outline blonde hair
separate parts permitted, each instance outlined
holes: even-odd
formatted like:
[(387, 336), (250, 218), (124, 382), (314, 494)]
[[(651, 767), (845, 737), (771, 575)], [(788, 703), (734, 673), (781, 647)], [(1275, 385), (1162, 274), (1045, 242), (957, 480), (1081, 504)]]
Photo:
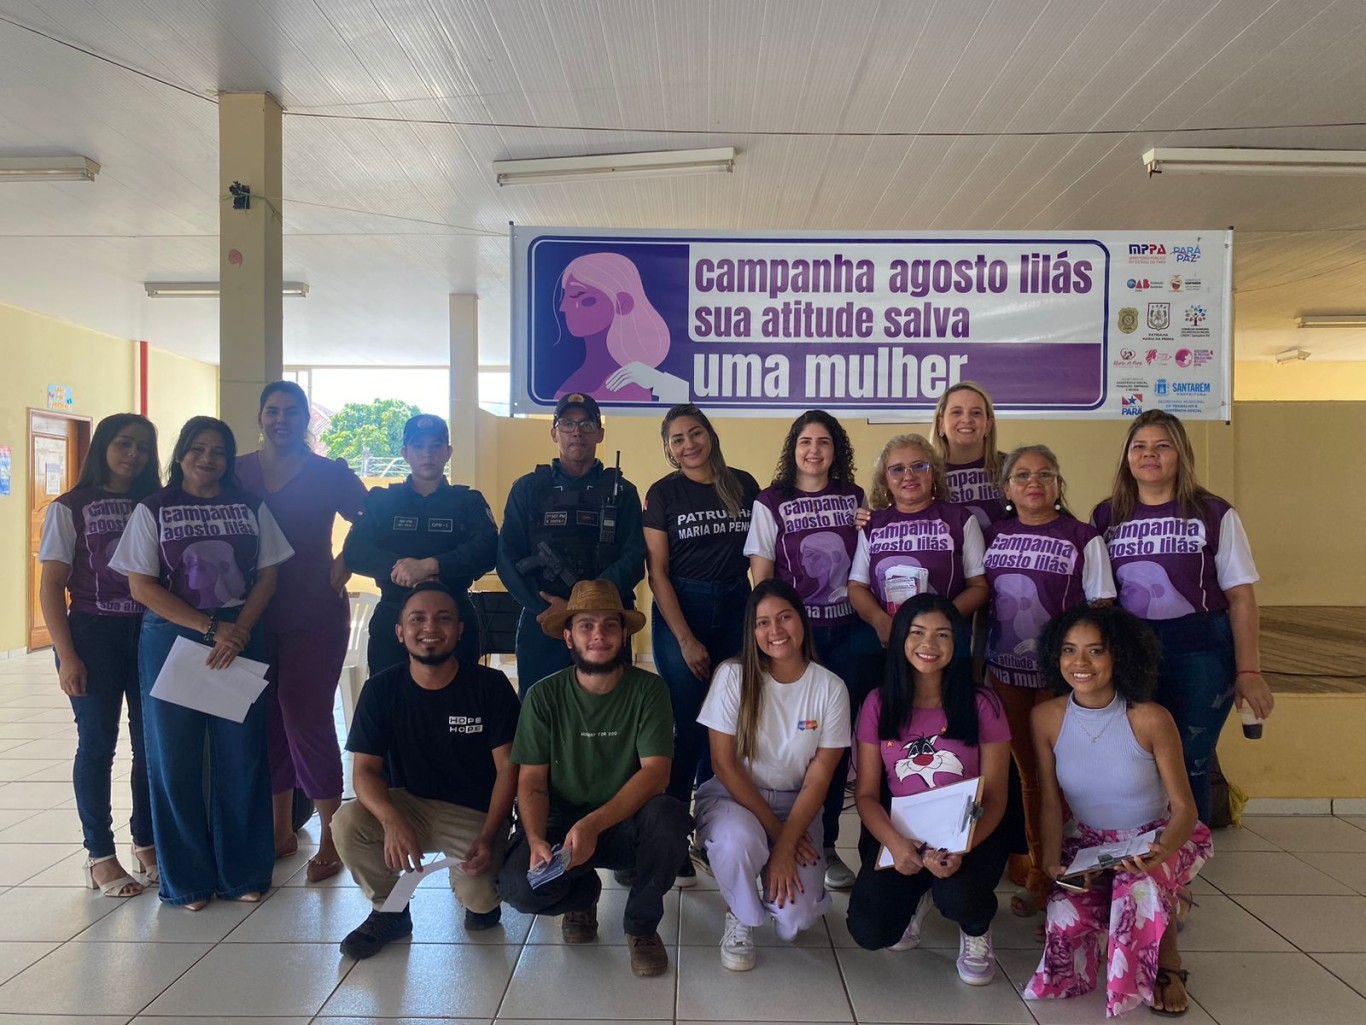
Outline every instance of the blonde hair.
[(869, 507), (875, 510), (886, 508), (893, 504), (886, 481), (886, 466), (890, 453), (901, 448), (919, 448), (931, 465), (932, 481), (932, 498), (947, 501), (949, 494), (944, 459), (928, 439), (918, 434), (901, 434), (893, 437), (887, 442), (874, 465), (871, 486), (869, 493)]
[(959, 390), (970, 390), (982, 399), (986, 415), (991, 423), (984, 436), (984, 469), (989, 480), (999, 479), (1003, 454), (998, 449), (997, 422), (992, 401), (984, 386), (970, 380), (962, 380), (951, 386), (941, 397), (936, 406), (932, 423), (932, 433), (934, 437), (934, 449), (946, 464), (949, 458), (949, 447), (947, 438), (942, 429), (942, 422), (951, 396)]

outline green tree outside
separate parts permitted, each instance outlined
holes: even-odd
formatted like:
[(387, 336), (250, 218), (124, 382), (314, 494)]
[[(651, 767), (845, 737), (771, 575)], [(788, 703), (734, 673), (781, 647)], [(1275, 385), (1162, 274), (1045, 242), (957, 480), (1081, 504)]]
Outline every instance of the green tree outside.
[(369, 403), (347, 403), (333, 416), (329, 427), (319, 438), (331, 458), (342, 458), (354, 463), (367, 456), (377, 459), (398, 458), (401, 454), (404, 425), (408, 419), (421, 413), (419, 407), (397, 399), (376, 399)]

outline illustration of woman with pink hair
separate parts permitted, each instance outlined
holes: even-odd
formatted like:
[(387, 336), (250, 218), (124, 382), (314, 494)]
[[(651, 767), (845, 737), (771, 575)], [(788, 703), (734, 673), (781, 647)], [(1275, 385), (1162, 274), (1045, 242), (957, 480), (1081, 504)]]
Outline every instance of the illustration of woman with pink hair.
[(585, 361), (559, 386), (556, 396), (580, 391), (599, 400), (654, 401), (670, 404), (690, 401), (688, 382), (657, 369), (669, 352), (670, 340), (668, 325), (647, 298), (640, 275), (633, 261), (613, 252), (588, 253), (571, 261), (560, 278), (562, 296), (558, 306), (570, 334), (585, 341)]

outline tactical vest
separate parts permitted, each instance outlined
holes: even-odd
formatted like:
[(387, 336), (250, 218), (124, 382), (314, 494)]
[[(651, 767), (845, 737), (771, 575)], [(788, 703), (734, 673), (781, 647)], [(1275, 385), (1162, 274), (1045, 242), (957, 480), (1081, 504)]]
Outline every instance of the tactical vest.
[[(595, 579), (617, 558), (620, 543), (600, 544), (601, 516), (604, 504), (609, 503), (619, 473), (613, 468), (604, 468), (595, 483), (572, 489), (554, 487), (552, 466), (542, 464), (535, 467), (528, 536), (533, 553), (540, 541), (546, 542), (560, 558), (576, 580)], [(548, 593), (567, 598), (570, 594), (562, 581), (548, 578), (542, 571), (540, 587)]]

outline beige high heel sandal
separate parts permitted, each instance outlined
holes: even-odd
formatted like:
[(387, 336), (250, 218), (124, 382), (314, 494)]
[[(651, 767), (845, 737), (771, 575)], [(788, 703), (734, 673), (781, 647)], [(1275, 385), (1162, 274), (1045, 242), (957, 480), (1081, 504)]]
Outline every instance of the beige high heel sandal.
[(115, 854), (98, 858), (89, 858), (84, 866), (85, 875), (88, 888), (100, 890), (105, 897), (118, 898), (127, 898), (135, 896), (143, 891), (143, 885), (126, 873), (105, 883), (96, 882), (93, 869), (98, 865), (117, 860)]
[[(133, 845), (131, 849), (132, 857), (146, 879), (148, 885), (159, 885), (159, 866), (155, 859), (156, 849), (154, 845), (140, 847)], [(149, 852), (153, 859), (149, 864), (141, 855)]]

